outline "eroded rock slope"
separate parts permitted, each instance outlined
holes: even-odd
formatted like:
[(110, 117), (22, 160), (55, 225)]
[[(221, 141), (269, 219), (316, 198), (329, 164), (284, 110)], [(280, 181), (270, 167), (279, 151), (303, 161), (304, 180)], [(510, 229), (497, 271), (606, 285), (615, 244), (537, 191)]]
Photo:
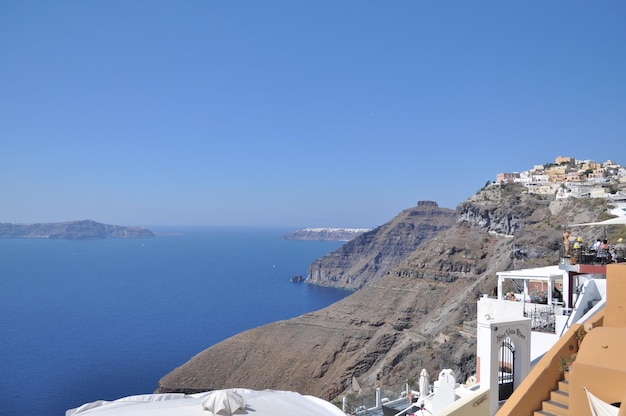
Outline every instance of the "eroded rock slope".
[[(442, 230), (396, 259), (378, 279), (375, 272), (358, 282), (359, 277), (335, 280), (347, 287), (363, 287), (344, 299), (322, 310), (250, 330), (210, 347), (160, 380), (158, 392), (191, 392), (232, 387), (267, 388), (292, 390), (333, 400), (348, 392), (355, 377), (364, 390), (400, 385), (409, 378), (416, 379), (422, 367), (435, 375), (442, 368), (454, 368), (460, 381), (475, 372), (475, 338), (471, 331), (475, 328), (476, 300), (481, 294), (490, 292), (496, 286), (496, 271), (553, 264), (557, 258), (564, 224), (596, 219), (607, 207), (593, 200), (573, 200), (561, 202), (522, 193), (522, 189), (511, 186), (495, 186), (483, 190), (458, 207), (454, 216), (455, 224)], [(370, 245), (384, 245), (386, 225), (368, 237)], [(347, 272), (339, 273), (340, 265), (334, 265), (335, 271), (319, 271), (328, 275), (346, 276)], [(360, 263), (358, 259), (351, 259), (349, 264), (366, 264), (372, 260), (369, 256)], [(412, 245), (418, 237), (406, 232), (408, 244)]]
[(352, 289), (358, 289), (381, 279), (392, 266), (403, 259), (420, 245), (442, 231), (451, 227), (455, 222), (455, 214), (453, 210), (438, 207), (437, 203), (430, 201), (419, 201), (417, 206), (404, 210), (393, 219), (384, 225), (361, 235), (325, 256), (315, 261), (309, 266), (306, 281), (318, 285), (341, 287)]

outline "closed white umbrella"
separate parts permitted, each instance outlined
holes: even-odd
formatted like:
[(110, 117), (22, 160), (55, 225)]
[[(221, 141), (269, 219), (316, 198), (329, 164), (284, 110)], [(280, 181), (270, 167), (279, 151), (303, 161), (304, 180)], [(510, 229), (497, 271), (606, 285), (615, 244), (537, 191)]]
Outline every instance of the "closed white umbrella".
[(422, 369), (420, 373), (419, 380), (419, 385), (420, 401), (424, 401), (422, 400), (429, 394), (430, 390), (429, 375), (426, 369)]
[(210, 394), (202, 400), (203, 409), (208, 411), (215, 415), (219, 415), (230, 416), (239, 411), (245, 411), (246, 403), (242, 396), (231, 390), (218, 390)]

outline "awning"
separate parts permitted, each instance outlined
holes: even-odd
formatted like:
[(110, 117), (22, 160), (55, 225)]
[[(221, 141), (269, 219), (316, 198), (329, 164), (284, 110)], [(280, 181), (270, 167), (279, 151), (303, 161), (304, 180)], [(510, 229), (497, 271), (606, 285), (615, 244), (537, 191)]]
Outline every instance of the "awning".
[(621, 217), (612, 218), (604, 221), (596, 222), (584, 223), (576, 224), (572, 224), (569, 226), (596, 226), (617, 225), (626, 225), (626, 216), (619, 216)]
[[(86, 404), (78, 408), (68, 410), (65, 416), (176, 416), (180, 415), (191, 416), (212, 416), (224, 414), (220, 412), (216, 413), (207, 410), (203, 403), (207, 397), (214, 395), (217, 391), (187, 395), (181, 394), (163, 394), (130, 396), (113, 401), (99, 401)], [(287, 391), (236, 389), (229, 389), (244, 399), (245, 405), (244, 414), (259, 416), (346, 416), (337, 406), (319, 398)]]
[(548, 281), (549, 279), (562, 278), (568, 273), (558, 267), (560, 266), (548, 266), (544, 267), (526, 269), (497, 272), (498, 277), (503, 279), (538, 280)]

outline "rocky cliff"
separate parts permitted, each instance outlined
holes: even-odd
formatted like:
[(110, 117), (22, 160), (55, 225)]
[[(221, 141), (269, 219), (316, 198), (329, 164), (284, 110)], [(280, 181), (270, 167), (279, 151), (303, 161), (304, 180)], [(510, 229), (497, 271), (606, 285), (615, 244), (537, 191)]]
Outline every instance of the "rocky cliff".
[(348, 242), (333, 252), (313, 262), (308, 269), (306, 281), (312, 284), (358, 289), (366, 285), (377, 281), (386, 274), (389, 268), (401, 260), (423, 243), (440, 232), (451, 227), (455, 222), (455, 214), (453, 210), (438, 207), (437, 203), (430, 201), (420, 201), (417, 206), (404, 210), (389, 222)]
[[(512, 186), (493, 186), (483, 190), (459, 206), (452, 217), (455, 224), (431, 235), (410, 251), (384, 231), (406, 223), (413, 213), (418, 217), (424, 213), (414, 208), (403, 212), (395, 219), (369, 234), (359, 237), (360, 251), (352, 251), (345, 264), (365, 264), (371, 261), (369, 246), (393, 245), (388, 252), (403, 252), (384, 266), (388, 269), (377, 279), (374, 272), (360, 284), (353, 283), (359, 278), (337, 280), (362, 288), (339, 302), (319, 311), (250, 330), (210, 347), (160, 380), (158, 392), (190, 392), (239, 386), (261, 389), (267, 388), (292, 390), (333, 400), (350, 391), (354, 377), (365, 391), (379, 387), (400, 386), (409, 378), (416, 379), (422, 367), (435, 375), (442, 368), (453, 368), (461, 381), (475, 372), (475, 338), (471, 330), (475, 328), (476, 302), (480, 294), (491, 292), (496, 285), (496, 271), (555, 264), (564, 224), (597, 219), (607, 206), (594, 200), (569, 200), (563, 202), (521, 193), (519, 188)], [(331, 262), (331, 272), (318, 268), (320, 276), (340, 275), (340, 266)], [(397, 233), (408, 239), (407, 244), (415, 246), (415, 233)]]
[(126, 227), (99, 223), (91, 220), (84, 220), (80, 221), (75, 221), (55, 223), (20, 224), (0, 223), (0, 238), (37, 238), (77, 240), (82, 239), (130, 238), (146, 238), (155, 236), (153, 232), (147, 229), (140, 227)]

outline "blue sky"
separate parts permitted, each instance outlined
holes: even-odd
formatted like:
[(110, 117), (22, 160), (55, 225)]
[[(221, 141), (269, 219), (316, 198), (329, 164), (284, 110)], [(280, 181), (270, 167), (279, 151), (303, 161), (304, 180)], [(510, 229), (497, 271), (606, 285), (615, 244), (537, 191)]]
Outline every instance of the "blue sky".
[(4, 1), (0, 6), (0, 222), (42, 222), (87, 219), (122, 225), (223, 225), (376, 227), (420, 200), (432, 200), (453, 209), (501, 172), (520, 171), (565, 156), (626, 164), (626, 2), (622, 1), (292, 1), (77, 1)]

